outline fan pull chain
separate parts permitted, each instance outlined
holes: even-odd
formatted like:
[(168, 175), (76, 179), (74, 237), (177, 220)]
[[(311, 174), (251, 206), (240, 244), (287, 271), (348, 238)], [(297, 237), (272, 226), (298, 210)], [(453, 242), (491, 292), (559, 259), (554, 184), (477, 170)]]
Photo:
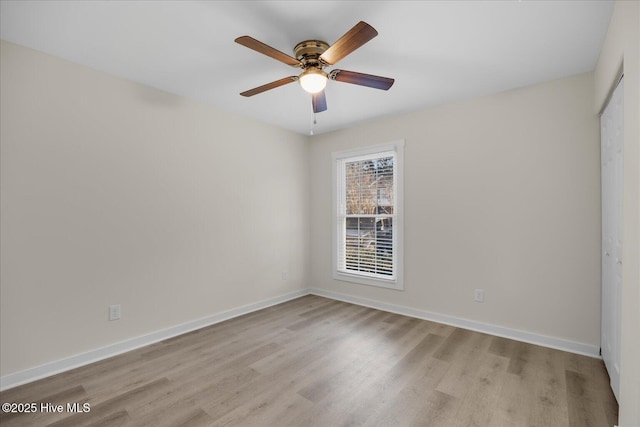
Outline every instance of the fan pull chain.
[(310, 127), (309, 135), (312, 136), (314, 135), (313, 130), (313, 126), (317, 124), (316, 117), (315, 111), (314, 113), (313, 111), (312, 118), (312, 123)]

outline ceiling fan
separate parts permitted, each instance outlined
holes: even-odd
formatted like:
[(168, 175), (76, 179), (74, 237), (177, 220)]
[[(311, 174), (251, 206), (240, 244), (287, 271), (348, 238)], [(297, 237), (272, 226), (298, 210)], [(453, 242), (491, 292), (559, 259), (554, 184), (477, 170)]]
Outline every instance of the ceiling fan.
[(332, 45), (320, 40), (306, 40), (299, 43), (294, 47), (294, 58), (249, 36), (238, 37), (235, 42), (291, 66), (300, 68), (304, 71), (299, 75), (286, 77), (240, 93), (240, 95), (248, 97), (297, 81), (301, 84), (302, 88), (312, 95), (312, 103), (314, 114), (327, 110), (326, 98), (324, 91), (328, 79), (348, 83), (384, 90), (388, 90), (394, 84), (394, 79), (344, 70), (334, 69), (328, 72), (323, 71), (325, 67), (331, 66), (375, 37), (378, 33), (373, 27), (365, 22), (360, 21)]

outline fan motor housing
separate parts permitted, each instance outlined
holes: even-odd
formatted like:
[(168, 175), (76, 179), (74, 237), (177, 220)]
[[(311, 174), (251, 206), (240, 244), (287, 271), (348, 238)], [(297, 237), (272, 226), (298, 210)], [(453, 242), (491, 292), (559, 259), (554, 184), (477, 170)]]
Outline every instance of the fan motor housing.
[(319, 58), (322, 53), (326, 51), (329, 47), (328, 43), (320, 40), (308, 40), (298, 43), (294, 48), (294, 53), (297, 59), (302, 62), (305, 66), (318, 66), (320, 62)]

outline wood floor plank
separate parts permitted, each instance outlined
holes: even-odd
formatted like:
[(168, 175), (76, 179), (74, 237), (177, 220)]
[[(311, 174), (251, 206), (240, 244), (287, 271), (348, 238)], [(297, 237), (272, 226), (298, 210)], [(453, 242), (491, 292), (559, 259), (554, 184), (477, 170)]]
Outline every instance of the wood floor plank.
[(569, 412), (569, 425), (572, 427), (589, 427), (603, 425), (607, 424), (607, 417), (602, 406), (598, 404), (598, 400), (599, 393), (595, 390), (591, 389), (588, 384), (588, 379), (586, 375), (568, 370), (566, 370), (566, 381), (567, 385), (566, 390), (567, 401)]
[(455, 417), (455, 421), (451, 426), (466, 426), (471, 425), (486, 426), (497, 425), (497, 421), (493, 411), (486, 409), (496, 407), (499, 400), (503, 377), (507, 374), (507, 361), (503, 358), (487, 352), (479, 356), (479, 363), (475, 364), (475, 369), (470, 373), (465, 382), (467, 390), (460, 402), (459, 409)]
[(126, 410), (120, 410), (122, 411), (115, 412), (107, 416), (92, 423), (87, 424), (87, 427), (101, 427), (106, 426), (113, 427), (126, 426), (131, 422), (131, 418)]
[(249, 427), (258, 426), (297, 426), (299, 422), (299, 417), (313, 407), (313, 403), (292, 392), (285, 392), (272, 395), (261, 395), (257, 396), (215, 421), (215, 426), (245, 426)]
[(483, 353), (488, 352), (488, 348), (490, 344), (490, 337), (486, 335), (472, 332), (473, 331), (464, 331), (464, 334), (456, 332), (454, 338), (445, 340), (442, 347), (434, 353), (434, 358), (442, 360), (449, 361), (450, 366), (442, 380), (438, 385), (437, 390), (444, 393), (458, 398), (463, 399), (469, 390), (468, 384), (473, 381), (477, 372), (480, 368)]
[[(496, 406), (492, 410), (492, 416), (497, 425), (503, 426), (522, 427), (531, 427), (530, 419), (532, 418), (533, 405), (531, 405), (532, 397), (532, 387), (524, 380), (520, 376), (506, 372), (503, 376), (501, 383), (501, 388)], [(568, 425), (568, 417), (564, 423), (558, 424), (564, 426)]]
[(273, 372), (279, 372), (285, 369), (291, 369), (302, 368), (312, 361), (325, 356), (327, 352), (339, 347), (343, 341), (356, 335), (360, 336), (369, 333), (380, 332), (385, 328), (389, 328), (388, 324), (383, 325), (378, 320), (385, 313), (368, 310), (356, 310), (352, 316), (337, 322), (319, 324), (312, 330), (298, 335), (295, 341), (286, 346), (284, 350), (273, 357), (268, 357), (261, 361), (250, 365), (259, 372), (266, 374)]
[[(373, 426), (438, 425), (453, 425), (454, 416), (457, 412), (457, 399), (434, 390), (448, 368), (450, 363), (429, 357), (420, 364), (421, 368), (409, 377), (398, 393), (389, 397), (372, 408), (371, 414), (367, 419), (364, 425)], [(410, 357), (415, 359), (416, 354)], [(437, 414), (432, 412), (438, 410)]]
[[(329, 382), (327, 386), (331, 391), (330, 396), (326, 399), (321, 399), (326, 411), (334, 413), (344, 413), (354, 406), (358, 400), (362, 400), (360, 395), (363, 390), (370, 391), (384, 383), (384, 379), (401, 358), (411, 359), (418, 351), (414, 351), (408, 358), (407, 356), (420, 342), (424, 346), (425, 337), (429, 335), (430, 325), (420, 323), (413, 325), (411, 331), (406, 334), (396, 334), (393, 329), (402, 324), (398, 322), (391, 328), (378, 331), (369, 337), (369, 346), (358, 345), (353, 353), (353, 362), (344, 372), (340, 372), (335, 378), (322, 378), (321, 383)], [(442, 341), (442, 337), (433, 335), (429, 337), (427, 341), (435, 346)], [(387, 324), (383, 319), (382, 324)]]
[(567, 402), (563, 398), (566, 388), (566, 377), (563, 379), (564, 365), (562, 361), (563, 356), (561, 351), (535, 346), (537, 350), (533, 358), (530, 377), (536, 377), (531, 380), (534, 385), (533, 393), (537, 404), (531, 408), (531, 425), (542, 426), (565, 423), (569, 416), (569, 410)]
[(609, 386), (609, 379), (601, 360), (568, 353), (312, 295), (306, 296), (159, 342), (149, 346), (0, 393), (0, 402), (90, 403), (90, 413), (0, 414), (1, 426), (223, 426), (419, 426), (440, 427), (463, 426), (559, 426), (610, 426), (617, 422), (618, 407)]
[(434, 353), (434, 358), (446, 361), (452, 361), (460, 351), (461, 348), (471, 339), (476, 336), (473, 331), (461, 329), (456, 329), (449, 335), (439, 349)]
[(418, 413), (410, 420), (405, 424), (398, 424), (396, 425), (418, 426), (441, 427), (447, 427), (453, 425), (455, 415), (458, 411), (461, 404), (459, 400), (453, 397), (435, 390), (430, 390), (421, 402)]
[(98, 423), (103, 423), (105, 419), (110, 419), (121, 413), (124, 407), (137, 403), (146, 404), (149, 396), (165, 388), (169, 385), (169, 381), (165, 378), (160, 378), (150, 383), (144, 384), (134, 389), (115, 396), (108, 400), (91, 406), (90, 412), (82, 413), (76, 413), (56, 422), (47, 425), (52, 427), (73, 426), (86, 425)]
[(378, 410), (392, 404), (398, 394), (402, 391), (404, 387), (416, 377), (422, 375), (426, 369), (428, 373), (434, 367), (426, 362), (443, 340), (439, 335), (428, 334), (408, 352), (380, 375), (370, 377), (374, 379), (359, 390), (355, 390), (352, 398), (345, 398), (338, 400), (332, 399), (328, 401), (324, 400), (323, 405), (330, 408), (331, 412), (349, 414), (343, 422), (348, 425), (362, 425), (373, 417), (379, 417)]
[[(559, 425), (567, 425), (569, 416), (566, 400), (563, 396), (566, 389), (566, 385), (564, 377), (564, 360), (563, 352), (529, 344), (511, 341), (503, 342), (506, 346), (501, 345), (496, 346), (497, 339), (489, 349), (494, 354), (500, 354), (510, 359), (507, 373), (504, 377), (500, 398), (496, 404), (496, 419), (506, 425), (538, 426)], [(494, 351), (499, 347), (502, 351)]]

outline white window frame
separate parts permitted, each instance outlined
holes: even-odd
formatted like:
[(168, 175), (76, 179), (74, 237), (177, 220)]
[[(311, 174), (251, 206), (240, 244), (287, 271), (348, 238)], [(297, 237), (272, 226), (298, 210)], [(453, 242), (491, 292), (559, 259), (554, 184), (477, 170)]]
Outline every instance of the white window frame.
[[(404, 211), (403, 194), (404, 144), (404, 139), (388, 143), (332, 153), (333, 173), (333, 223), (332, 262), (333, 278), (337, 280), (398, 290), (404, 290), (403, 273), (403, 229), (404, 225), (403, 216)], [(338, 228), (342, 223), (341, 219), (345, 214), (343, 185), (344, 181), (344, 161), (363, 159), (382, 156), (392, 154), (394, 158), (394, 165), (395, 203), (394, 208), (395, 216), (393, 226), (393, 247), (394, 277), (387, 279), (361, 272), (348, 272), (339, 270), (338, 265), (339, 245), (343, 244), (342, 236), (345, 231)]]

